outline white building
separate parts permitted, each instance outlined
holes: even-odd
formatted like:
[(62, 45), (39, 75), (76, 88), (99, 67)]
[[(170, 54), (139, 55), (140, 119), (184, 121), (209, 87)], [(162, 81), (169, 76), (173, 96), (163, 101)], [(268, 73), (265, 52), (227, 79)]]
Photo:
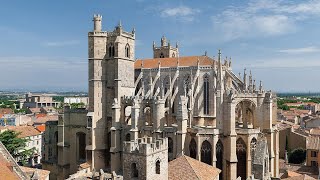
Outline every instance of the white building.
[(1, 127), (0, 132), (1, 133), (7, 130), (11, 130), (13, 131), (20, 132), (19, 136), (17, 137), (22, 138), (24, 138), (29, 140), (26, 145), (26, 149), (30, 149), (34, 148), (35, 150), (33, 155), (29, 157), (28, 165), (33, 166), (35, 166), (41, 163), (41, 161), (42, 155), (41, 157), (42, 151), (42, 133), (34, 127), (32, 126), (4, 126), (6, 127)]

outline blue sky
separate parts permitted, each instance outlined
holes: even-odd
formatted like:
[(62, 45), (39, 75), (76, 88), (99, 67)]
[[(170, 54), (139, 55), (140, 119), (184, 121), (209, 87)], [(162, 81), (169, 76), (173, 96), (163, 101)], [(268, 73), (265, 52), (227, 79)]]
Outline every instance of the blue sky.
[(249, 0), (245, 1), (233, 0), (207, 0), (197, 1), (141, 0), (113, 1), (109, 0), (81, 1), (77, 0), (33, 1), (12, 0), (0, 4), (0, 64), (1, 69), (0, 82), (0, 89), (55, 90), (87, 90), (87, 32), (92, 30), (92, 15), (99, 12), (103, 17), (103, 30), (112, 30), (121, 19), (124, 30), (131, 31), (134, 26), (136, 30), (136, 58), (147, 58), (152, 57), (152, 40), (158, 44), (162, 35), (166, 36), (172, 43), (179, 42), (180, 56), (197, 55), (203, 55), (205, 51), (211, 56), (217, 56), (217, 50), (221, 49), (224, 56), (232, 57), (233, 63), (233, 69), (236, 73), (243, 72), (243, 68), (251, 69), (256, 81), (262, 80), (265, 88), (280, 92), (295, 92), (299, 91), (310, 92), (320, 92), (320, 85), (317, 80), (320, 73), (320, 0)]

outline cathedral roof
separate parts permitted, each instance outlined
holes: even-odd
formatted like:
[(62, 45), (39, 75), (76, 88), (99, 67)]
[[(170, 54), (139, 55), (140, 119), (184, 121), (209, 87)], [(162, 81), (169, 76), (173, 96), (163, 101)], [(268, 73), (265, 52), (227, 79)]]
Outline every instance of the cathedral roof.
[(199, 161), (187, 156), (183, 155), (178, 158), (169, 162), (169, 180), (191, 179), (198, 180), (212, 180), (216, 178), (219, 174), (221, 171), (220, 169), (216, 168), (205, 163)]
[(135, 69), (148, 68), (158, 68), (159, 62), (161, 67), (177, 67), (178, 63), (180, 67), (197, 66), (199, 59), (199, 65), (202, 66), (210, 66), (213, 64), (214, 60), (211, 58), (207, 56), (184, 56), (186, 57), (182, 57), (176, 58), (178, 57), (172, 58), (160, 58), (148, 59), (136, 60), (135, 63)]

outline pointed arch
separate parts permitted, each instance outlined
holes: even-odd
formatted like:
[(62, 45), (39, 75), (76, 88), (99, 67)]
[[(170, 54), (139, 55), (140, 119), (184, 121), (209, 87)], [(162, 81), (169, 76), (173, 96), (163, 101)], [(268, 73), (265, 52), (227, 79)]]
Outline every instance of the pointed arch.
[(137, 164), (136, 163), (132, 163), (131, 166), (131, 178), (138, 178), (139, 176), (139, 172), (137, 166)]
[(206, 73), (203, 77), (203, 99), (204, 97), (203, 102), (204, 106), (203, 107), (203, 114), (205, 115), (209, 115), (209, 86), (210, 88), (209, 83), (209, 75), (207, 74)]
[(201, 161), (209, 165), (212, 165), (212, 147), (210, 142), (206, 140), (202, 143), (201, 150)]
[(247, 152), (246, 145), (243, 139), (241, 138), (239, 138), (236, 142), (236, 152), (238, 161), (237, 164), (237, 177), (241, 176), (241, 179), (246, 179), (246, 174), (247, 167), (246, 169), (247, 164), (247, 160), (246, 156)]
[(162, 51), (160, 54), (160, 58), (164, 58), (164, 55)]
[[(217, 158), (216, 167), (219, 168), (222, 172), (223, 170), (223, 144), (221, 140), (219, 139), (216, 145), (216, 160)], [(219, 175), (219, 179), (222, 180), (223, 180), (223, 173), (220, 173)]]
[(160, 160), (157, 160), (155, 165), (156, 169), (154, 170), (156, 170), (156, 174), (160, 174), (161, 165), (160, 162), (161, 164)]
[(127, 43), (125, 47), (125, 57), (130, 58), (130, 45)]
[(190, 157), (196, 159), (197, 153), (197, 145), (195, 140), (194, 139), (193, 137), (192, 140), (191, 140), (189, 145)]
[(82, 132), (77, 132), (76, 134), (77, 142), (76, 140), (77, 152), (77, 160), (80, 161), (85, 161), (86, 159), (86, 149), (85, 151), (86, 143), (86, 134)]

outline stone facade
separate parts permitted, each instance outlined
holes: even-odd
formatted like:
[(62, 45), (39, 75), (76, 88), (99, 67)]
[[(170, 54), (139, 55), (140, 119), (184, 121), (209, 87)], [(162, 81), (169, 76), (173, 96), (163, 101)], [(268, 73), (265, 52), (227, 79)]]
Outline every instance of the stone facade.
[(168, 154), (167, 152), (168, 148), (167, 139), (161, 139), (153, 141), (151, 136), (146, 138), (139, 138), (135, 140), (124, 143), (123, 152), (123, 175), (124, 179), (140, 179), (138, 180), (148, 179), (159, 180), (168, 179)]
[[(262, 167), (261, 174), (267, 174), (271, 177), (279, 177), (279, 136), (277, 127), (273, 125), (275, 114), (275, 94), (264, 90), (261, 82), (257, 86), (251, 73), (244, 70), (243, 77), (236, 75), (232, 72), (231, 58), (222, 59), (220, 50), (216, 60), (207, 56), (194, 56), (180, 57), (178, 47), (172, 48), (164, 36), (159, 47), (153, 46), (154, 58), (145, 60), (135, 60), (135, 30), (128, 32), (123, 30), (121, 23), (112, 31), (102, 31), (102, 16), (96, 14), (93, 19), (94, 25), (94, 30), (88, 34), (89, 48), (89, 106), (86, 120), (82, 117), (75, 120), (65, 114), (65, 121), (57, 126), (64, 136), (59, 136), (59, 143), (61, 147), (59, 154), (59, 166), (70, 168), (65, 172), (70, 174), (75, 170), (75, 165), (71, 168), (71, 151), (72, 144), (75, 139), (71, 139), (71, 131), (64, 129), (74, 123), (87, 124), (86, 153), (86, 160), (90, 165), (92, 171), (102, 169), (106, 172), (111, 172), (124, 175), (124, 179), (128, 179), (130, 168), (138, 169), (138, 179), (152, 179), (157, 177), (152, 175), (155, 170), (155, 160), (159, 159), (162, 164), (183, 154), (223, 170), (219, 179), (234, 180), (240, 177), (244, 179), (253, 175), (252, 162), (256, 154), (252, 154), (252, 149), (260, 134), (264, 134), (266, 151), (260, 151), (260, 157), (268, 157), (268, 162)], [(163, 142), (160, 149), (153, 146), (158, 142)], [(167, 177), (164, 169), (158, 177)], [(141, 142), (149, 138), (153, 140), (148, 143)], [(129, 167), (129, 163), (136, 163), (135, 167)], [(151, 156), (148, 151), (156, 151)], [(167, 143), (167, 148), (161, 147)], [(142, 147), (147, 151), (141, 152)]]

